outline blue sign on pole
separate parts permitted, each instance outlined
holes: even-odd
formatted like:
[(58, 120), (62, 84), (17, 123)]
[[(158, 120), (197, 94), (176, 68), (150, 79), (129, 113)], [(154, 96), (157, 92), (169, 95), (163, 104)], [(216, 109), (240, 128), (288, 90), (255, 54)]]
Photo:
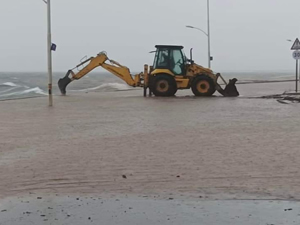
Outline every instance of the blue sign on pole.
[(57, 46), (55, 45), (57, 44), (52, 43), (51, 47), (51, 51), (56, 51)]

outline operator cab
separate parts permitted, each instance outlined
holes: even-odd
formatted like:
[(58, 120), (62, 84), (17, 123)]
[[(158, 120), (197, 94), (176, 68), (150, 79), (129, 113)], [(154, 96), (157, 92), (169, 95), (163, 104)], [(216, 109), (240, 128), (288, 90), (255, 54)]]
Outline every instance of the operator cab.
[(184, 75), (186, 71), (185, 67), (186, 63), (187, 60), (183, 51), (183, 46), (179, 46), (161, 45), (156, 45), (156, 53), (153, 66), (153, 69), (167, 69), (171, 71), (176, 75)]

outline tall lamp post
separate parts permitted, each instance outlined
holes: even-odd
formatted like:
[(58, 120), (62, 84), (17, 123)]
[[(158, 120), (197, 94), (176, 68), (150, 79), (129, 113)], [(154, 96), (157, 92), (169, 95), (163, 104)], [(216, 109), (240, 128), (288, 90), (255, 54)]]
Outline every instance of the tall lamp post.
[(55, 50), (55, 45), (52, 46), (51, 33), (51, 0), (43, 0), (47, 5), (47, 45), (48, 63), (48, 88), (49, 102), (49, 106), (53, 106), (52, 86), (52, 50)]
[(208, 67), (211, 68), (211, 62), (212, 58), (211, 55), (210, 38), (210, 11), (209, 0), (207, 0), (207, 32), (206, 32), (201, 29), (197, 27), (191, 26), (186, 26), (187, 28), (196, 29), (200, 31), (206, 35), (208, 39)]

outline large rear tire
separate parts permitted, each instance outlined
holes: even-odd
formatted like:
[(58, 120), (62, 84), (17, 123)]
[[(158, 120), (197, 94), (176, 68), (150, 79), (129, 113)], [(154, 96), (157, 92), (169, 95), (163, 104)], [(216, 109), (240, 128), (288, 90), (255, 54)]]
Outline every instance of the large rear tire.
[(215, 84), (212, 78), (209, 77), (204, 75), (200, 75), (196, 77), (192, 83), (192, 92), (193, 92), (195, 96), (212, 96), (215, 92), (216, 91)]
[(163, 75), (163, 74), (161, 75), (156, 75), (156, 76), (153, 80), (151, 89), (154, 95), (157, 96), (165, 97), (174, 96), (177, 91), (177, 86), (176, 82), (174, 78), (168, 75)]

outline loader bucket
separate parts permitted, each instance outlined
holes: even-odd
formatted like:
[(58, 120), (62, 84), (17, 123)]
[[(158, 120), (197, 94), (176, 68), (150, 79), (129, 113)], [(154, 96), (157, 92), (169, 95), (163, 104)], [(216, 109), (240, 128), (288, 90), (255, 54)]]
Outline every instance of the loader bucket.
[(219, 84), (217, 89), (219, 93), (226, 97), (235, 97), (239, 96), (239, 93), (236, 87), (236, 85), (237, 79), (235, 78), (228, 81), (230, 82), (226, 85), (225, 89), (222, 89), (220, 85)]
[(62, 95), (66, 95), (66, 88), (68, 84), (72, 81), (69, 77), (70, 71), (68, 71), (68, 72), (65, 76), (64, 78), (59, 79), (58, 84), (58, 86), (60, 90)]

